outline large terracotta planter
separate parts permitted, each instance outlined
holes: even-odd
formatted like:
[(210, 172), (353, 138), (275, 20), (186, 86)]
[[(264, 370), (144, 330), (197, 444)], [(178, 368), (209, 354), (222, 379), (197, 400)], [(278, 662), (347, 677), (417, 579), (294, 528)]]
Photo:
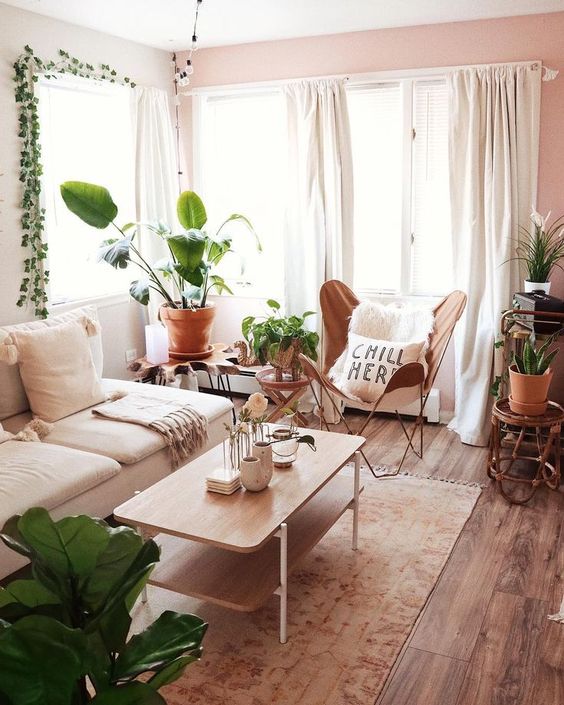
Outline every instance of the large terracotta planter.
[(510, 365), (509, 370), (511, 393), (509, 400), (509, 404), (512, 411), (519, 414), (534, 416), (539, 416), (545, 413), (548, 402), (548, 392), (553, 375), (551, 367), (542, 375), (528, 375), (519, 373), (515, 365)]
[(195, 356), (204, 357), (212, 352), (212, 347), (210, 343), (213, 324), (216, 313), (215, 304), (208, 304), (205, 308), (191, 309), (175, 309), (165, 305), (160, 307), (160, 317), (167, 327), (169, 339), (169, 350), (171, 357), (189, 359)]

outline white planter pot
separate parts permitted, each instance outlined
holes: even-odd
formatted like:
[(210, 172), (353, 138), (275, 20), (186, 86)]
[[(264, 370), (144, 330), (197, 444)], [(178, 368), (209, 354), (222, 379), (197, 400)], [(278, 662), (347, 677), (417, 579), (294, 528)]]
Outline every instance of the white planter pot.
[(537, 291), (541, 291), (547, 295), (550, 293), (551, 282), (532, 282), (524, 279), (524, 292), (529, 293)]
[(261, 461), (255, 457), (250, 456), (242, 459), (240, 463), (240, 472), (241, 482), (247, 491), (257, 492), (265, 489), (268, 485), (273, 474), (267, 470)]

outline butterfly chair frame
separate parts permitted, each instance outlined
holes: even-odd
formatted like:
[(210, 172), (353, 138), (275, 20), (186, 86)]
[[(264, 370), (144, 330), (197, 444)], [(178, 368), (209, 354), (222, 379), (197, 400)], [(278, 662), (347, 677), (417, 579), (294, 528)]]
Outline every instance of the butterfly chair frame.
[[(318, 407), (321, 427), (331, 430), (324, 409), (324, 399), (328, 399), (335, 416), (340, 420), (351, 435), (362, 435), (378, 410), (384, 404), (391, 393), (400, 389), (419, 387), (419, 410), (412, 429), (408, 429), (399, 411), (395, 412), (407, 441), (400, 463), (394, 472), (376, 475), (374, 469), (363, 451), (361, 451), (365, 462), (375, 477), (395, 476), (400, 472), (409, 451), (413, 451), (419, 458), (423, 458), (423, 442), (424, 412), (429, 396), (455, 327), (466, 306), (466, 294), (457, 290), (447, 296), (433, 309), (434, 323), (426, 355), (427, 375), (422, 364), (416, 362), (405, 364), (397, 370), (386, 386), (383, 395), (374, 403), (361, 403), (347, 396), (332, 383), (328, 376), (329, 371), (347, 346), (349, 322), (353, 311), (361, 302), (343, 282), (332, 280), (322, 285), (320, 292), (320, 303), (323, 324), (322, 351), (322, 364), (320, 369), (305, 356), (300, 356), (301, 363)], [(342, 402), (351, 403), (369, 412), (359, 429), (353, 430), (344, 415)], [(418, 443), (414, 444), (415, 435), (418, 434)]]

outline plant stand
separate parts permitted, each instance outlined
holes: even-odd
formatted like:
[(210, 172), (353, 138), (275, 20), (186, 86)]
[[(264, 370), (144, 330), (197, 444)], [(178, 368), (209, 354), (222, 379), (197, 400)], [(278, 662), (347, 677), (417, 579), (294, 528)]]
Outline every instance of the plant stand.
[[(549, 401), (546, 412), (541, 416), (522, 416), (510, 410), (508, 397), (496, 401), (492, 410), (492, 429), (487, 468), (487, 475), (496, 481), (500, 492), (510, 503), (523, 504), (530, 500), (539, 486), (545, 484), (551, 489), (558, 491), (561, 479), (560, 464), (560, 437), (562, 424), (564, 420), (564, 408), (555, 402)], [(515, 461), (524, 460), (536, 462), (537, 466), (533, 479), (512, 472)], [(509, 490), (508, 483), (529, 485), (523, 496)]]
[[(305, 393), (309, 386), (309, 382), (307, 378), (303, 377), (295, 381), (290, 380), (276, 381), (274, 368), (267, 368), (256, 373), (256, 378), (263, 392), (272, 400), (276, 407), (272, 413), (266, 419), (267, 422), (274, 422), (281, 418), (284, 414), (283, 409), (297, 402)], [(301, 426), (309, 426), (308, 421), (304, 415), (298, 410), (295, 415)]]

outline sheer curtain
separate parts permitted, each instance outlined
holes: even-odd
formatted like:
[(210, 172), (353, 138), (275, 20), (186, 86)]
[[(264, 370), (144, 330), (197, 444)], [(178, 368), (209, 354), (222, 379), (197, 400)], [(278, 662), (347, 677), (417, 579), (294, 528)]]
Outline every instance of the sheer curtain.
[(352, 284), (353, 191), (350, 128), (344, 84), (339, 80), (315, 80), (292, 83), (285, 87), (288, 121), (289, 157), (289, 194), (285, 240), (285, 297), (287, 314), (300, 314), (306, 310), (319, 311), (319, 287), (327, 279), (337, 278)]
[(474, 445), (486, 445), (489, 437), (491, 398), (489, 389), (494, 371), (494, 343), (502, 310), (510, 307), (512, 295), (520, 287), (517, 262), (502, 264), (513, 255), (519, 224), (527, 224), (532, 205), (536, 202), (539, 136), (541, 70), (538, 64), (478, 67), (454, 71), (448, 78), (450, 122), (449, 140), (451, 209), (455, 284), (469, 295), (466, 313), (456, 330), (455, 363), (456, 379), (455, 416), (449, 426), (459, 434), (462, 441)]
[[(135, 140), (135, 187), (138, 223), (151, 223), (162, 221), (174, 229), (177, 227), (176, 203), (179, 192), (177, 158), (169, 97), (166, 91), (152, 87), (137, 87), (132, 90), (132, 115)], [(150, 263), (168, 255), (168, 249), (163, 241), (147, 229), (141, 228), (138, 235), (139, 250)], [(153, 297), (148, 309), (150, 322), (155, 322), (160, 302)]]

